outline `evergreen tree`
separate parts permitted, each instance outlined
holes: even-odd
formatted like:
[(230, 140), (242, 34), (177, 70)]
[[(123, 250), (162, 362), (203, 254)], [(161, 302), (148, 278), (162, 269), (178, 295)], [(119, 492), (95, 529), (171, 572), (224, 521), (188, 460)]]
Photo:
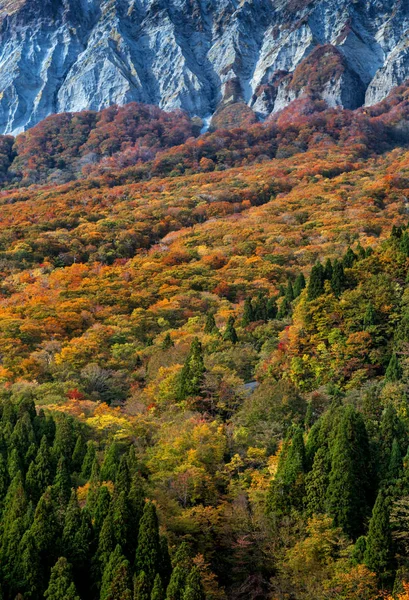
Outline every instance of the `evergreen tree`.
[(110, 492), (107, 486), (101, 486), (98, 492), (97, 501), (93, 511), (94, 521), (94, 528), (97, 535), (99, 535), (102, 525), (108, 513), (111, 501), (111, 497)]
[(226, 328), (223, 334), (223, 339), (224, 341), (228, 341), (234, 344), (238, 343), (238, 338), (237, 333), (234, 326), (235, 321), (234, 317), (230, 316), (228, 319), (227, 323)]
[(293, 508), (301, 509), (305, 492), (305, 482), (306, 462), (305, 449), (302, 429), (296, 426), (289, 434), (281, 453), (277, 470), (276, 476), (271, 485), (268, 497), (268, 503), (270, 512), (279, 516), (288, 512)]
[(126, 556), (128, 553), (128, 538), (130, 537), (129, 526), (130, 519), (129, 518), (129, 509), (126, 492), (122, 491), (121, 493), (115, 495), (114, 498), (112, 508), (112, 517), (113, 521), (114, 537), (117, 544), (120, 544)]
[(173, 570), (167, 589), (166, 594), (166, 600), (183, 600), (183, 596), (187, 577), (187, 573), (185, 568), (181, 566), (176, 566)]
[(278, 311), (276, 299), (273, 297), (267, 300), (266, 308), (267, 316), (267, 320), (273, 320), (277, 317), (277, 313)]
[(115, 532), (113, 520), (113, 507), (111, 506), (108, 513), (104, 520), (99, 536), (98, 545), (96, 556), (98, 564), (102, 571), (104, 570), (109, 560), (111, 554), (115, 548)]
[(96, 458), (96, 450), (95, 441), (89, 440), (86, 445), (86, 451), (82, 465), (81, 472), (81, 477), (86, 480), (90, 478), (93, 465)]
[(247, 327), (250, 323), (254, 321), (254, 314), (251, 299), (247, 298), (244, 303), (243, 315), (242, 320), (242, 325), (243, 327)]
[(392, 537), (390, 523), (390, 502), (386, 495), (385, 491), (381, 489), (378, 494), (372, 513), (366, 543), (366, 549), (364, 557), (365, 564), (373, 571), (381, 575), (387, 574), (391, 569), (393, 557), (392, 542)]
[(90, 558), (92, 537), (92, 527), (90, 518), (87, 509), (81, 511), (75, 490), (72, 490), (71, 497), (65, 515), (64, 526), (62, 536), (62, 547), (65, 555), (73, 567), (75, 574), (78, 574), (78, 581), (86, 579), (87, 564)]
[(120, 461), (115, 480), (115, 492), (118, 493), (124, 492), (128, 494), (130, 489), (131, 483), (131, 477), (128, 465), (128, 458), (126, 455), (122, 455)]
[(376, 322), (376, 312), (372, 302), (369, 302), (366, 309), (364, 316), (364, 321), (363, 321), (365, 330), (366, 329), (368, 329), (374, 326)]
[(399, 359), (396, 353), (394, 352), (391, 357), (387, 368), (385, 374), (385, 380), (393, 382), (401, 380), (402, 374), (402, 370)]
[(168, 548), (168, 544), (166, 536), (162, 535), (160, 538), (160, 561), (158, 571), (164, 588), (166, 588), (169, 582), (172, 571), (172, 567)]
[(36, 599), (43, 592), (45, 585), (45, 570), (41, 564), (40, 557), (34, 538), (28, 529), (21, 540), (18, 553), (19, 559), (17, 567), (18, 571), (18, 584), (16, 589), (23, 591), (25, 599)]
[(340, 297), (342, 293), (346, 288), (346, 276), (345, 276), (343, 264), (335, 259), (333, 267), (333, 274), (331, 280), (331, 286), (335, 296)]
[(261, 290), (254, 301), (253, 306), (253, 321), (267, 321), (267, 306), (265, 294)]
[(332, 450), (332, 464), (327, 492), (327, 508), (329, 515), (333, 517), (335, 525), (341, 527), (347, 535), (355, 539), (362, 533), (367, 513), (370, 493), (370, 475), (369, 470), (370, 458), (368, 438), (364, 423), (360, 414), (355, 411), (350, 405), (343, 410), (342, 418), (338, 422), (337, 431)]
[(110, 481), (114, 482), (116, 478), (116, 474), (118, 469), (118, 465), (120, 460), (119, 446), (114, 440), (109, 446), (105, 454), (104, 460), (101, 467), (101, 473), (100, 475), (101, 481)]
[(144, 571), (140, 571), (139, 575), (135, 578), (134, 587), (134, 591), (133, 600), (150, 600), (150, 585), (147, 577)]
[(357, 256), (350, 247), (349, 247), (343, 258), (343, 264), (344, 268), (352, 268), (354, 264), (358, 257)]
[(409, 256), (409, 236), (407, 232), (404, 232), (400, 240), (399, 246), (399, 250), (406, 256)]
[(324, 270), (321, 264), (319, 262), (313, 266), (311, 272), (307, 290), (307, 297), (309, 301), (315, 300), (324, 293)]
[(195, 338), (192, 343), (190, 350), (180, 375), (178, 395), (178, 400), (183, 400), (190, 396), (196, 396), (200, 395), (205, 369), (203, 358), (202, 346), (198, 338)]
[(156, 574), (159, 570), (160, 566), (160, 546), (157, 515), (155, 505), (151, 502), (146, 502), (139, 527), (138, 541), (136, 553), (136, 560), (135, 562), (137, 571), (144, 571), (150, 586), (152, 586)]
[(286, 290), (285, 297), (288, 303), (289, 303), (293, 302), (294, 298), (295, 298), (293, 286), (291, 280), (289, 280), (287, 286)]
[(170, 349), (170, 348), (174, 347), (174, 343), (171, 337), (169, 332), (167, 332), (163, 340), (161, 345), (161, 349), (165, 351)]
[(161, 578), (159, 574), (157, 574), (155, 578), (150, 600), (165, 600), (165, 594)]
[(330, 281), (332, 280), (333, 272), (333, 268), (331, 260), (328, 258), (325, 264), (324, 269), (324, 279)]
[(100, 600), (132, 600), (132, 594), (130, 590), (130, 576), (129, 563), (122, 554), (121, 548), (118, 544), (110, 555), (109, 560), (103, 572), (100, 595)]
[(326, 507), (326, 494), (329, 481), (329, 473), (331, 467), (327, 448), (322, 447), (317, 450), (315, 455), (312, 469), (306, 476), (305, 482), (306, 490), (306, 500), (307, 512), (309, 515), (325, 513)]
[(65, 507), (69, 501), (71, 494), (71, 479), (70, 472), (68, 467), (66, 458), (63, 456), (61, 456), (58, 462), (56, 476), (54, 481), (54, 485), (60, 506)]
[(217, 327), (214, 315), (211, 311), (207, 314), (204, 331), (207, 334), (215, 334), (219, 333), (219, 331)]
[(45, 565), (52, 566), (58, 557), (58, 540), (61, 534), (60, 521), (58, 513), (58, 505), (55, 496), (55, 491), (49, 487), (41, 497), (35, 511), (33, 523), (31, 529), (31, 533), (35, 540), (41, 559)]
[(302, 292), (304, 288), (305, 290), (306, 284), (306, 283), (304, 275), (301, 271), (297, 276), (294, 283), (294, 295), (296, 299)]
[(187, 578), (184, 592), (183, 596), (183, 600), (205, 600), (205, 596), (202, 584), (200, 573), (197, 567), (193, 567), (190, 572)]
[(286, 317), (289, 313), (291, 309), (291, 306), (289, 302), (286, 297), (284, 297), (280, 305), (280, 307), (278, 311), (277, 316), (278, 319), (282, 319)]
[(397, 439), (395, 437), (393, 440), (389, 463), (388, 468), (388, 480), (392, 481), (398, 479), (401, 473), (402, 468), (403, 464), (401, 450)]
[(48, 600), (80, 600), (77, 594), (75, 586), (71, 576), (71, 571), (70, 566), (65, 557), (60, 557), (52, 569), (49, 584), (44, 596)]
[(77, 437), (76, 443), (73, 451), (72, 458), (72, 467), (75, 472), (80, 472), (87, 449), (83, 435), (79, 434)]
[(354, 546), (351, 557), (354, 564), (363, 564), (367, 545), (366, 542), (366, 537), (364, 536), (360, 536), (357, 540)]

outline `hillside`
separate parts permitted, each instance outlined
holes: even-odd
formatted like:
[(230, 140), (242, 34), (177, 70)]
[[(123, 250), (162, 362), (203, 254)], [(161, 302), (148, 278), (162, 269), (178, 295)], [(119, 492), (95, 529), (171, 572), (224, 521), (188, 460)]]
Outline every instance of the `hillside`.
[(100, 112), (54, 115), (15, 139), (3, 136), (0, 205), (0, 588), (4, 600), (56, 598), (109, 600), (406, 600), (409, 587), (408, 538), (408, 420), (409, 150), (407, 146), (408, 88), (401, 86), (379, 104), (353, 111), (327, 107), (320, 99), (301, 98), (266, 122), (201, 134), (185, 112), (165, 113), (155, 107), (133, 104)]

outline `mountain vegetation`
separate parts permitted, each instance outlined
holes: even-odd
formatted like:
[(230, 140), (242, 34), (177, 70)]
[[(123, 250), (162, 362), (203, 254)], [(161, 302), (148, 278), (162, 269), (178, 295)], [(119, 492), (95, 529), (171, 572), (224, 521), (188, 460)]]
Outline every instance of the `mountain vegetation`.
[(168, 114), (147, 106), (130, 105), (122, 109), (51, 117), (18, 138), (2, 138), (3, 178), (0, 196), (0, 580), (3, 599), (188, 600), (405, 600), (409, 587), (409, 355), (409, 150), (406, 145), (409, 89), (400, 87), (380, 105), (354, 111), (330, 109), (311, 97), (298, 101), (266, 123), (203, 134), (183, 113)]

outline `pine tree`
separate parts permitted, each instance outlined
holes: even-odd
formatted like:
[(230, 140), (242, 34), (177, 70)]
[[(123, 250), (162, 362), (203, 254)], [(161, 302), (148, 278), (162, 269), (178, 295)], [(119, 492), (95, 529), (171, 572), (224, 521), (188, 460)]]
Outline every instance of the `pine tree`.
[(204, 331), (207, 334), (215, 334), (219, 333), (219, 331), (217, 327), (214, 315), (211, 311), (207, 314)]
[(392, 446), (388, 468), (388, 472), (387, 477), (389, 481), (392, 481), (398, 479), (401, 473), (403, 464), (402, 455), (398, 441), (395, 437), (393, 440)]
[(155, 578), (150, 600), (165, 600), (165, 594), (161, 578), (159, 574), (157, 574)]
[(266, 308), (267, 316), (267, 320), (273, 320), (277, 317), (277, 313), (278, 311), (276, 299), (273, 297), (267, 300)]
[(150, 585), (147, 577), (144, 571), (140, 571), (139, 575), (135, 578), (134, 585), (134, 591), (133, 600), (150, 600)]
[(131, 477), (128, 465), (128, 457), (125, 455), (123, 455), (120, 460), (118, 469), (116, 474), (115, 483), (115, 491), (117, 495), (121, 492), (128, 494), (130, 489), (131, 483)]
[(202, 584), (201, 579), (200, 573), (197, 567), (193, 567), (190, 572), (187, 578), (184, 592), (183, 596), (183, 600), (205, 600), (205, 596)]
[(409, 236), (407, 232), (404, 232), (400, 240), (399, 246), (399, 250), (406, 256), (409, 256)]
[(243, 315), (242, 320), (242, 325), (243, 327), (247, 327), (250, 323), (254, 321), (254, 314), (251, 299), (247, 298), (244, 303)]
[(307, 290), (307, 297), (309, 301), (315, 300), (324, 293), (324, 270), (321, 264), (319, 262), (313, 266), (311, 272)]
[(329, 481), (329, 473), (331, 467), (327, 448), (322, 447), (317, 450), (315, 455), (313, 465), (311, 471), (307, 474), (305, 479), (306, 495), (306, 501), (307, 513), (311, 516), (314, 514), (321, 514), (325, 513), (326, 507), (326, 494)]
[(19, 559), (17, 567), (19, 575), (19, 581), (17, 589), (24, 591), (24, 597), (28, 599), (36, 598), (41, 594), (44, 589), (45, 577), (45, 570), (41, 562), (39, 553), (33, 536), (28, 529), (21, 540), (18, 553)]
[(116, 543), (121, 545), (122, 548), (126, 556), (128, 553), (128, 538), (130, 537), (129, 524), (130, 521), (129, 516), (129, 507), (127, 499), (127, 493), (123, 491), (114, 496), (112, 507), (112, 513), (114, 536)]
[(369, 302), (366, 309), (364, 316), (363, 324), (365, 329), (369, 329), (375, 325), (376, 321), (376, 312), (372, 302)]
[(80, 600), (77, 594), (75, 586), (72, 580), (70, 566), (65, 557), (60, 557), (52, 569), (49, 584), (44, 596), (48, 600)]
[(253, 321), (267, 321), (267, 307), (265, 294), (261, 290), (257, 295), (257, 296), (253, 303)]
[(167, 589), (166, 594), (166, 600), (183, 600), (183, 596), (187, 577), (187, 573), (185, 568), (181, 566), (176, 566), (173, 570)]
[(333, 272), (333, 268), (331, 260), (328, 258), (325, 264), (324, 269), (324, 279), (330, 281), (332, 280)]
[(294, 294), (295, 298), (299, 297), (303, 290), (306, 286), (306, 283), (305, 278), (303, 273), (302, 272), (297, 275), (297, 276), (294, 283)]
[(73, 567), (75, 572), (82, 572), (86, 566), (90, 556), (90, 549), (92, 538), (92, 529), (90, 518), (85, 508), (82, 512), (78, 502), (76, 491), (72, 490), (70, 500), (65, 515), (64, 526), (62, 536), (62, 546), (65, 555)]
[(385, 374), (385, 380), (393, 382), (401, 380), (402, 374), (402, 368), (398, 357), (396, 353), (394, 352), (391, 357), (387, 368)]
[(159, 570), (160, 566), (160, 547), (157, 515), (155, 505), (151, 502), (146, 502), (139, 527), (138, 541), (136, 553), (136, 560), (135, 562), (137, 571), (144, 571), (148, 580), (150, 586), (152, 586), (156, 574)]
[(358, 257), (357, 256), (350, 247), (349, 247), (343, 258), (343, 261), (342, 261), (344, 268), (352, 268)]
[(90, 478), (93, 465), (96, 458), (96, 446), (94, 441), (89, 440), (86, 445), (86, 452), (83, 461), (81, 469), (81, 477), (86, 480)]
[(109, 560), (111, 554), (115, 548), (115, 533), (113, 521), (113, 508), (112, 504), (104, 521), (99, 535), (98, 546), (96, 556), (99, 565), (102, 571), (104, 570)]
[(201, 392), (201, 388), (205, 371), (203, 356), (202, 346), (198, 338), (195, 338), (192, 343), (190, 350), (180, 375), (178, 395), (178, 400), (183, 400), (190, 396), (198, 396)]
[(57, 470), (56, 475), (54, 482), (54, 486), (60, 505), (66, 506), (69, 501), (71, 494), (71, 485), (72, 485), (70, 473), (65, 456), (61, 456), (58, 462)]
[(368, 568), (380, 575), (385, 575), (391, 569), (393, 557), (392, 542), (392, 537), (390, 523), (390, 501), (386, 495), (385, 491), (381, 489), (378, 494), (372, 513), (366, 543), (366, 549), (364, 557), (364, 561)]
[(305, 449), (302, 430), (297, 426), (289, 434), (280, 455), (276, 476), (271, 485), (268, 497), (268, 503), (270, 512), (279, 516), (288, 512), (293, 508), (301, 509), (305, 492), (305, 480), (306, 464)]
[(174, 343), (171, 337), (169, 332), (167, 332), (163, 340), (161, 345), (161, 349), (165, 351), (170, 349), (170, 348), (174, 347)]
[(109, 446), (105, 454), (104, 460), (101, 467), (101, 474), (100, 476), (102, 481), (115, 481), (118, 468), (118, 465), (120, 461), (120, 457), (119, 446), (114, 440)]
[(166, 588), (169, 582), (172, 571), (172, 566), (169, 554), (168, 545), (166, 536), (162, 535), (160, 538), (160, 561), (158, 571), (164, 588)]
[(72, 467), (75, 472), (80, 472), (87, 449), (86, 443), (82, 434), (78, 434), (76, 442), (72, 456)]
[(238, 343), (238, 338), (237, 333), (234, 326), (235, 321), (234, 317), (230, 316), (228, 319), (227, 323), (226, 328), (223, 334), (223, 339), (224, 341), (228, 341), (234, 344)]
[(289, 280), (287, 286), (286, 290), (285, 297), (288, 303), (294, 302), (293, 301), (295, 297), (293, 287), (291, 280)]
[(278, 319), (282, 319), (286, 317), (289, 313), (291, 309), (291, 306), (289, 302), (286, 297), (284, 297), (280, 305), (280, 307), (278, 311), (277, 316)]
[(129, 563), (122, 554), (121, 548), (118, 544), (110, 555), (109, 560), (104, 569), (102, 578), (100, 596), (100, 600), (132, 600), (132, 595), (130, 589), (130, 574)]
[(331, 286), (334, 293), (336, 297), (340, 297), (342, 293), (346, 288), (346, 276), (345, 276), (343, 264), (335, 259), (333, 267), (333, 274), (331, 280)]
[(332, 463), (327, 492), (327, 512), (333, 517), (335, 525), (341, 527), (347, 535), (355, 539), (362, 533), (367, 513), (370, 493), (370, 475), (369, 471), (370, 459), (368, 438), (364, 423), (360, 414), (355, 411), (350, 405), (343, 410), (342, 416), (337, 425), (337, 431), (332, 450)]

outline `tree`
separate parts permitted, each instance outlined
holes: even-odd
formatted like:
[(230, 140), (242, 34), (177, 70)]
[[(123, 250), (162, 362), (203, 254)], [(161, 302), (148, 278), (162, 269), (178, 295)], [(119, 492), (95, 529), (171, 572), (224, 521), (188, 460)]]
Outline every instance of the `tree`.
[(150, 587), (148, 579), (143, 569), (135, 579), (134, 584), (134, 591), (133, 600), (150, 600), (151, 595), (150, 592)]
[(364, 557), (365, 564), (372, 570), (382, 576), (389, 574), (392, 566), (393, 555), (392, 544), (392, 537), (390, 523), (390, 501), (383, 489), (381, 489), (378, 494), (372, 513), (366, 543), (366, 549)]
[(54, 482), (54, 487), (56, 491), (60, 504), (64, 506), (68, 503), (71, 495), (71, 486), (72, 484), (71, 479), (70, 472), (68, 468), (67, 461), (65, 457), (61, 456), (58, 462), (57, 470), (56, 475)]
[(169, 332), (167, 332), (163, 340), (161, 345), (161, 349), (166, 351), (167, 350), (173, 347), (174, 347), (174, 343), (171, 337)]
[(288, 303), (294, 302), (293, 301), (295, 297), (293, 287), (291, 280), (289, 280), (287, 286), (286, 290), (285, 297)]
[(160, 546), (158, 526), (158, 522), (155, 505), (151, 502), (146, 502), (139, 527), (138, 541), (136, 553), (136, 558), (135, 562), (137, 571), (144, 571), (151, 588), (156, 574), (160, 566)]
[(254, 321), (254, 313), (251, 300), (250, 298), (246, 298), (244, 305), (242, 321), (242, 325), (243, 327), (247, 327), (250, 323)]
[(324, 270), (320, 262), (313, 266), (311, 272), (307, 290), (307, 298), (311, 301), (316, 299), (324, 293)]
[(294, 297), (297, 298), (301, 294), (303, 290), (306, 286), (306, 283), (305, 278), (303, 273), (302, 272), (297, 275), (297, 276), (294, 283)]
[(364, 316), (363, 324), (365, 329), (368, 329), (374, 326), (376, 322), (376, 312), (372, 302), (369, 302), (366, 309)]
[(104, 460), (101, 467), (101, 481), (115, 481), (118, 468), (118, 465), (120, 460), (120, 456), (118, 444), (114, 440), (109, 446), (105, 454)]
[(343, 409), (342, 416), (338, 423), (332, 450), (332, 462), (328, 488), (326, 505), (329, 515), (333, 517), (335, 525), (341, 527), (347, 535), (355, 539), (363, 532), (364, 525), (370, 499), (370, 474), (369, 470), (370, 460), (368, 437), (362, 417), (350, 405)]
[(165, 593), (163, 587), (161, 578), (159, 574), (157, 574), (155, 578), (150, 600), (165, 600)]
[(309, 516), (316, 514), (324, 514), (326, 509), (325, 503), (326, 499), (326, 495), (329, 479), (329, 474), (331, 466), (327, 448), (322, 447), (317, 450), (315, 455), (312, 469), (306, 476), (305, 480), (306, 494), (306, 502), (307, 512)]
[(207, 314), (204, 331), (207, 334), (215, 334), (219, 333), (219, 331), (217, 327), (214, 315), (211, 311)]
[(86, 480), (90, 479), (93, 464), (96, 457), (96, 450), (95, 441), (89, 440), (86, 445), (86, 452), (83, 461), (81, 469), (81, 477)]
[(77, 437), (76, 443), (73, 451), (72, 458), (72, 467), (74, 471), (79, 472), (81, 471), (81, 469), (87, 449), (87, 447), (83, 435), (79, 434)]
[(402, 455), (398, 441), (395, 437), (393, 440), (389, 463), (388, 470), (387, 478), (391, 481), (398, 479), (400, 475), (403, 466)]
[(75, 586), (72, 580), (70, 566), (65, 557), (60, 557), (52, 569), (49, 584), (44, 596), (48, 600), (80, 600), (77, 594)]
[(352, 268), (354, 264), (358, 257), (357, 256), (350, 247), (349, 247), (343, 258), (343, 264), (344, 268)]
[(391, 357), (387, 368), (385, 374), (385, 380), (393, 382), (401, 380), (402, 374), (402, 368), (398, 357), (396, 353), (394, 352)]
[(100, 600), (132, 600), (132, 595), (130, 587), (130, 572), (129, 563), (122, 554), (121, 548), (118, 544), (111, 554), (108, 562), (103, 572), (100, 595)]
[(332, 280), (333, 270), (332, 262), (331, 261), (329, 257), (326, 261), (324, 268), (324, 279), (330, 281)]
[(340, 296), (346, 287), (346, 279), (344, 271), (344, 265), (336, 259), (333, 266), (333, 272), (331, 280), (331, 286), (334, 293), (336, 297), (340, 297)]
[(180, 374), (178, 396), (179, 401), (191, 396), (196, 396), (200, 395), (205, 369), (203, 358), (202, 346), (198, 338), (195, 338), (192, 343), (190, 350), (184, 365)]
[(238, 343), (238, 338), (237, 333), (234, 326), (235, 320), (233, 316), (229, 316), (227, 323), (226, 328), (223, 334), (223, 339), (224, 341), (228, 341), (234, 344)]
[(205, 596), (202, 584), (201, 579), (200, 573), (197, 567), (193, 567), (190, 572), (186, 580), (186, 584), (183, 596), (183, 600), (205, 600)]

